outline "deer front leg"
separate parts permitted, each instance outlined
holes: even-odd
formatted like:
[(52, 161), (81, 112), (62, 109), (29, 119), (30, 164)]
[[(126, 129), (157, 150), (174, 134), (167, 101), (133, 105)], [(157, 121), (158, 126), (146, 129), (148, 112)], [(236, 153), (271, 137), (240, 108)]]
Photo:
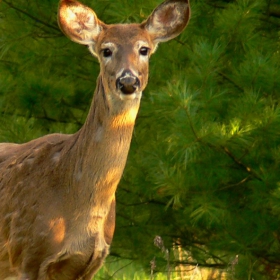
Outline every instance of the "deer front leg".
[(78, 279), (80, 280), (91, 280), (93, 276), (99, 269), (102, 265), (105, 259), (109, 252), (109, 246), (107, 245), (100, 253), (100, 251), (93, 255), (91, 260), (86, 270), (81, 278)]
[[(89, 259), (85, 259), (82, 255), (78, 253), (74, 255), (67, 255), (55, 262), (51, 262), (48, 266), (42, 269), (39, 274), (39, 277), (34, 279), (35, 280), (91, 280), (93, 276), (96, 272), (102, 265), (105, 258), (108, 254), (108, 250), (109, 246), (107, 244), (101, 251), (96, 249)], [(19, 279), (22, 280), (33, 280), (28, 278), (26, 279)]]
[(115, 198), (113, 198), (108, 215), (107, 216), (104, 223), (104, 239), (102, 236), (101, 238), (103, 245), (100, 246), (104, 248), (101, 251), (97, 249), (95, 254), (93, 254), (91, 261), (84, 274), (81, 280), (91, 280), (93, 276), (103, 264), (104, 260), (109, 253), (109, 248), (112, 241), (115, 227), (115, 204), (116, 206)]

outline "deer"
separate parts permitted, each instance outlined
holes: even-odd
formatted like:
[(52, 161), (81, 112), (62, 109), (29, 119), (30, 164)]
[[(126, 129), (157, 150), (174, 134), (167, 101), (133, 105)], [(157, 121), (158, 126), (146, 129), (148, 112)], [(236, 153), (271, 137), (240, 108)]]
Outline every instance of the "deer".
[(146, 20), (141, 23), (107, 25), (100, 20), (92, 9), (75, 0), (60, 0), (58, 11), (58, 23), (63, 33), (74, 42), (87, 46), (92, 55), (96, 57), (100, 64), (100, 73), (97, 79), (96, 86), (89, 112), (83, 126), (75, 134), (50, 134), (23, 144), (7, 143), (0, 143), (0, 280), (7, 280), (90, 280), (103, 264), (112, 242), (115, 226), (116, 189), (124, 171), (136, 118), (139, 109), (142, 93), (148, 83), (149, 59), (156, 49), (159, 43), (173, 39), (185, 29), (190, 17), (190, 5), (188, 0), (167, 0), (159, 5)]

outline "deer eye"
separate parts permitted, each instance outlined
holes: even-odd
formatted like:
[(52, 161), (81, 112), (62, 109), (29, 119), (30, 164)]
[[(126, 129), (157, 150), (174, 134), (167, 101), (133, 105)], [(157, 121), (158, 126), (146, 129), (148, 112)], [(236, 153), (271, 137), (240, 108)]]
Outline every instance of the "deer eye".
[(108, 48), (106, 48), (102, 50), (103, 57), (111, 57), (112, 55), (112, 51)]
[(149, 48), (145, 47), (141, 47), (139, 50), (140, 55), (147, 56), (149, 52)]

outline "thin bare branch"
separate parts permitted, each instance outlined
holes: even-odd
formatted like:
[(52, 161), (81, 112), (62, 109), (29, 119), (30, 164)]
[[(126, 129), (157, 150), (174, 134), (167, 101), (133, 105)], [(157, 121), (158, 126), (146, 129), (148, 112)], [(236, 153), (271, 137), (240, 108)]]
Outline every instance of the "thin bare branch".
[(47, 27), (60, 32), (60, 29), (56, 26), (50, 24), (41, 20), (38, 18), (37, 18), (23, 10), (17, 7), (10, 2), (5, 0), (2, 0), (2, 2), (3, 2), (11, 8), (23, 14), (33, 20), (37, 23), (39, 23)]

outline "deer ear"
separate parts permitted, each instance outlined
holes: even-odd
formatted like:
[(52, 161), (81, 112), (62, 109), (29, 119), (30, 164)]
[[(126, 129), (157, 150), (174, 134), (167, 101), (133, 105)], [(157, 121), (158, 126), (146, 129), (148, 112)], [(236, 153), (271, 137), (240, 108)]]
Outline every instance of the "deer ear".
[(99, 34), (105, 26), (97, 17), (94, 11), (75, 0), (61, 0), (59, 5), (58, 14), (58, 23), (61, 29), (64, 33), (67, 36), (73, 41), (85, 45), (91, 45), (95, 43)]
[(187, 24), (189, 20), (190, 16), (190, 6), (188, 0), (167, 0), (157, 7), (152, 13), (147, 20), (142, 23), (145, 29), (149, 32), (151, 37), (155, 43), (164, 42), (172, 39), (179, 35), (183, 31)]

